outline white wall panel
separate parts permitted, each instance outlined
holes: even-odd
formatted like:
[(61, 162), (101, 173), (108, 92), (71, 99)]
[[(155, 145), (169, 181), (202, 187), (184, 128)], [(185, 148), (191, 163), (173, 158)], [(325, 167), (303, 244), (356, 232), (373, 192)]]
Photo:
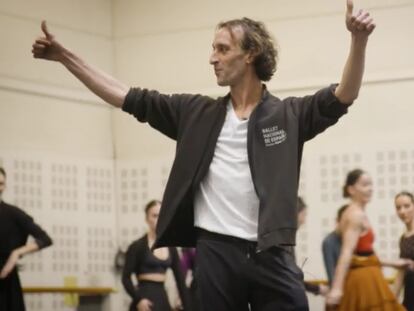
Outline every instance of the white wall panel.
[(34, 2), (22, 0), (6, 1), (8, 0), (0, 0), (0, 14), (9, 16), (15, 19), (31, 20), (35, 22), (45, 19), (57, 24), (82, 32), (92, 33), (99, 36), (109, 37), (112, 33), (112, 0), (90, 0), (86, 1), (78, 0), (41, 0)]
[(47, 151), (53, 154), (62, 154), (85, 157), (100, 157), (108, 159), (113, 157), (113, 147), (111, 121), (111, 111), (108, 107), (75, 103), (46, 96), (35, 96), (23, 93), (4, 91), (0, 90), (0, 148), (4, 150), (17, 150), (29, 152), (38, 152)]

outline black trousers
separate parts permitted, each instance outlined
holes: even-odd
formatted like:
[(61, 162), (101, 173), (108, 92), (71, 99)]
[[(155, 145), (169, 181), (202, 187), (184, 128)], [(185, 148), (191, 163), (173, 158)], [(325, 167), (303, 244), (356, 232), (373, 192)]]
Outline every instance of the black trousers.
[(303, 281), (303, 273), (296, 265), (292, 254), (285, 248), (273, 247), (265, 251), (256, 252), (257, 243), (233, 237), (214, 233), (199, 229), (198, 233), (196, 258), (198, 267), (196, 272), (200, 298), (201, 310), (228, 311), (308, 311), (308, 304)]
[[(152, 303), (151, 311), (171, 311), (171, 307), (169, 303), (168, 297), (163, 282), (141, 281), (139, 283), (139, 290), (142, 297), (143, 298), (149, 299)], [(129, 311), (138, 311), (135, 303), (131, 303)]]

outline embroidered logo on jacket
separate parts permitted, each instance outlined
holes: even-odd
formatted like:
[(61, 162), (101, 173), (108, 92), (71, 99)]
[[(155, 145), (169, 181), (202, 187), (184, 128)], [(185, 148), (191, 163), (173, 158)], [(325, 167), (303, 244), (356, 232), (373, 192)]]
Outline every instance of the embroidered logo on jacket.
[(287, 134), (285, 130), (277, 128), (279, 127), (277, 126), (272, 126), (274, 127), (270, 127), (262, 129), (262, 132), (264, 140), (265, 146), (268, 147), (279, 144), (285, 141), (287, 137)]

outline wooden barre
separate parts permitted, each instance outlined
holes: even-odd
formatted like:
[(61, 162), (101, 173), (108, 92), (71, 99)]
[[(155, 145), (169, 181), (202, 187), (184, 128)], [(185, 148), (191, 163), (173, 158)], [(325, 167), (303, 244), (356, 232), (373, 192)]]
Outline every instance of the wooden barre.
[[(68, 294), (68, 293), (84, 295), (106, 295), (117, 292), (116, 290), (110, 287), (62, 287), (40, 286), (32, 286), (30, 287), (23, 287), (23, 292), (27, 294), (36, 293), (64, 293)], [(327, 286), (327, 280), (319, 279), (314, 280), (306, 280), (306, 282), (317, 285), (322, 284)], [(391, 284), (395, 281), (395, 277), (391, 278), (386, 278), (387, 282)]]
[(86, 295), (106, 295), (117, 292), (114, 288), (106, 287), (76, 287), (66, 286), (62, 287), (40, 286), (32, 286), (30, 287), (23, 287), (23, 292), (28, 294), (33, 293), (64, 293), (69, 294), (67, 293)]
[[(328, 285), (328, 281), (327, 280), (317, 279), (315, 280), (306, 280), (304, 281), (311, 284), (318, 285), (322, 284), (324, 285)], [(393, 278), (386, 278), (386, 280), (389, 284), (393, 284), (395, 280), (395, 277), (391, 277)]]

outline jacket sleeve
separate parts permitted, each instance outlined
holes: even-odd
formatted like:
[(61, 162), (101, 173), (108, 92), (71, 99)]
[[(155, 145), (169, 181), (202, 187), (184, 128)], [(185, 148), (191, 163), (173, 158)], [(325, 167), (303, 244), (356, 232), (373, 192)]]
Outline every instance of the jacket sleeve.
[(177, 139), (178, 127), (183, 108), (198, 95), (178, 94), (170, 95), (160, 94), (159, 92), (151, 90), (136, 88), (131, 88), (126, 96), (122, 109), (136, 117), (137, 120), (141, 122), (147, 122), (154, 128), (171, 138), (175, 140)]
[(299, 131), (301, 139), (304, 141), (310, 140), (318, 134), (322, 132), (328, 127), (336, 123), (341, 116), (347, 113), (348, 108), (351, 104), (343, 104), (337, 99), (334, 93), (336, 85), (332, 85), (318, 91), (313, 95), (302, 97), (293, 97), (289, 98), (293, 110), (298, 119), (299, 125)]
[(40, 250), (41, 249), (52, 245), (52, 240), (48, 234), (37, 224), (34, 222), (33, 218), (26, 213), (22, 210), (16, 207), (15, 211), (15, 215), (19, 226), (23, 231), (27, 235), (31, 235), (34, 239)]
[(143, 256), (142, 251), (143, 253), (143, 249), (138, 242), (134, 242), (129, 246), (126, 254), (124, 267), (122, 273), (122, 283), (125, 289), (128, 294), (132, 299), (134, 303), (138, 303), (141, 298), (138, 287), (135, 287), (131, 279), (131, 277), (135, 272), (139, 259)]
[(176, 282), (178, 290), (183, 306), (184, 310), (190, 310), (190, 300), (188, 290), (185, 284), (185, 281), (183, 272), (181, 268), (180, 261), (180, 260), (177, 249), (173, 247), (169, 247), (172, 258), (172, 267), (171, 265)]

